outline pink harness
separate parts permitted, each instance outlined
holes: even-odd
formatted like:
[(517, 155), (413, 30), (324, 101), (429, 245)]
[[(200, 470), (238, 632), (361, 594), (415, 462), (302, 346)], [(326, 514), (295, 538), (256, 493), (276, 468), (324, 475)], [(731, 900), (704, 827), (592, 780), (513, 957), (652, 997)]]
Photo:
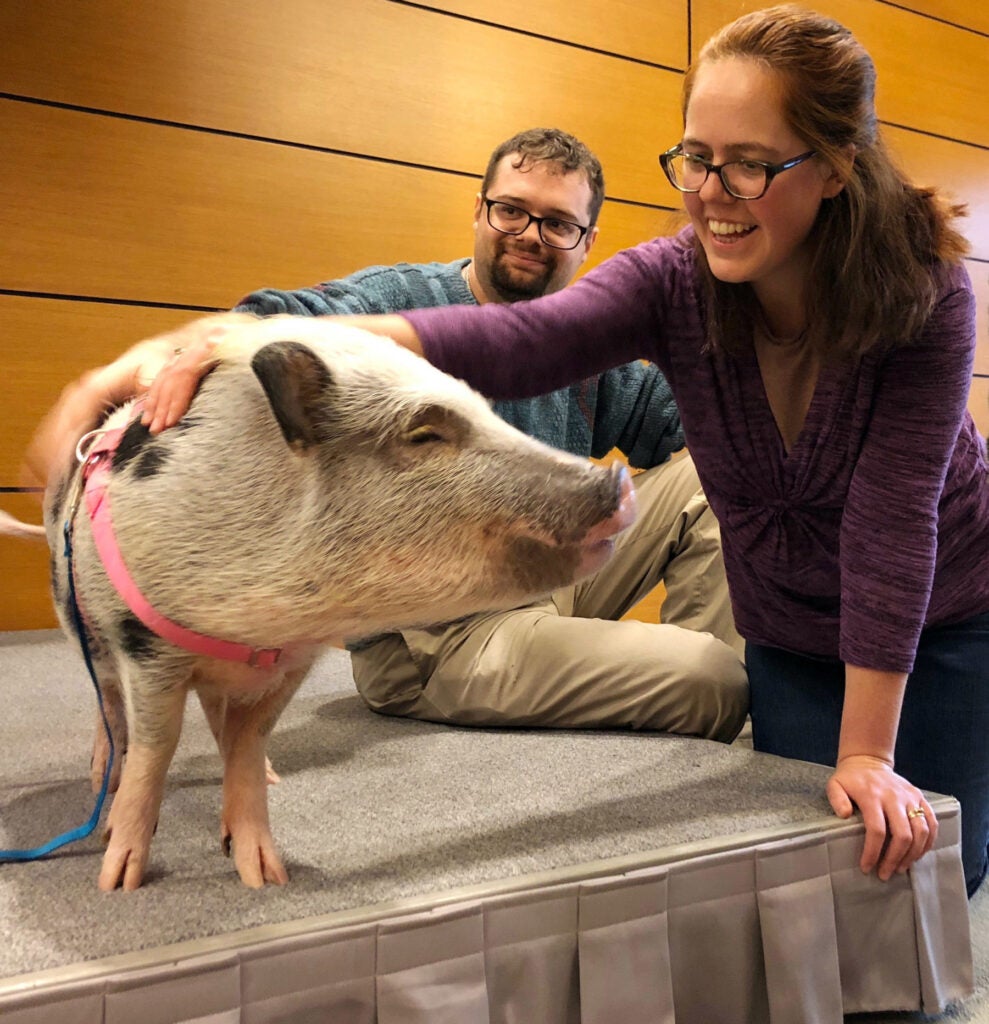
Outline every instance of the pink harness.
[(108, 490), (113, 455), (126, 428), (118, 428), (99, 435), (85, 457), (81, 471), (94, 542), (109, 578), (128, 607), (146, 627), (159, 636), (175, 645), (198, 655), (242, 663), (254, 668), (270, 668), (277, 664), (283, 649), (258, 648), (205, 636), (178, 624), (156, 611), (135, 583), (124, 561), (114, 534)]

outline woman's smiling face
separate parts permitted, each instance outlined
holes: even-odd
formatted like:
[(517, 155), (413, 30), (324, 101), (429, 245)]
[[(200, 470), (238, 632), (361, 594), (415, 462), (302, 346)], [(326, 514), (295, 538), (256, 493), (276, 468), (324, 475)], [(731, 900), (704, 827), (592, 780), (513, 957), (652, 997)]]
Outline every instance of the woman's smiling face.
[[(684, 195), (685, 206), (715, 277), (729, 283), (751, 282), (758, 295), (793, 289), (801, 292), (811, 253), (807, 242), (822, 200), (840, 192), (842, 185), (816, 157), (778, 174), (760, 200), (738, 200), (725, 191), (716, 173), (709, 175), (700, 192)], [(759, 62), (742, 58), (728, 58), (704, 64), (697, 70), (686, 113), (683, 149), (717, 164), (745, 158), (776, 164), (797, 157), (811, 148), (788, 125), (783, 114), (779, 77)]]

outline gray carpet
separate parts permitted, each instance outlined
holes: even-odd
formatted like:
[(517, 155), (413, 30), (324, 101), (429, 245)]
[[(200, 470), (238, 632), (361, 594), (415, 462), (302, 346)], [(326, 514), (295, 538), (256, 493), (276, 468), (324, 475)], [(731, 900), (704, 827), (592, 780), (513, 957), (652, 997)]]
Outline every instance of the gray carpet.
[[(614, 732), (467, 730), (381, 717), (368, 712), (355, 693), (344, 652), (326, 653), (284, 714), (269, 749), (283, 782), (270, 791), (273, 830), (292, 881), (257, 892), (244, 889), (218, 846), (219, 760), (197, 703), (190, 701), (182, 741), (170, 774), (146, 884), (138, 893), (100, 894), (95, 887), (102, 849), (95, 834), (41, 862), (0, 864), (0, 979), (196, 938), (442, 892), (459, 887), (720, 837), (739, 837), (772, 827), (819, 823), (829, 813), (823, 793), (825, 768), (754, 754), (743, 741), (729, 747), (698, 740)], [(0, 634), (0, 699), (5, 710), (0, 735), (0, 848), (32, 846), (87, 819), (93, 806), (87, 776), (96, 701), (81, 661), (58, 633)], [(972, 904), (978, 991), (975, 997), (943, 1019), (989, 1022), (989, 898), (982, 892)], [(877, 1022), (926, 1020), (919, 1013), (853, 1018)]]

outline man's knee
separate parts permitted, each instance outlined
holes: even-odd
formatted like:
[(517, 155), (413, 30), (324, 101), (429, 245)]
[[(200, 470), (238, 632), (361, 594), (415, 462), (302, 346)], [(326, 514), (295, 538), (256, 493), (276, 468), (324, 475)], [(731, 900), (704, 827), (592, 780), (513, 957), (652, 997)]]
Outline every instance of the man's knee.
[(749, 687), (744, 663), (730, 646), (709, 633), (680, 629), (676, 644), (666, 644), (666, 665), (670, 678), (676, 680), (673, 690), (679, 711), (676, 727), (672, 731), (730, 743), (742, 729), (749, 711)]
[(385, 714), (402, 716), (409, 713), (422, 693), (424, 682), (401, 634), (387, 634), (367, 647), (351, 651), (351, 666), (354, 682), (361, 697), (372, 710)]
[(698, 656), (697, 684), (706, 695), (711, 707), (715, 709), (714, 726), (707, 738), (728, 742), (734, 740), (743, 727), (749, 711), (750, 700), (748, 679), (744, 664), (732, 647), (710, 634), (698, 634), (705, 641)]

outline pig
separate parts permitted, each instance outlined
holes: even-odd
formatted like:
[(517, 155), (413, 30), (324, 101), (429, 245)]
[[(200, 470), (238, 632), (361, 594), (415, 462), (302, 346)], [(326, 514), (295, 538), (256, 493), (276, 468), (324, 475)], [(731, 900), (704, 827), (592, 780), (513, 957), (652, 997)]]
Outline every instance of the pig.
[[(269, 830), (266, 739), (321, 648), (397, 629), (441, 622), (484, 610), (513, 607), (597, 570), (610, 555), (615, 537), (634, 517), (634, 491), (623, 467), (604, 468), (542, 445), (502, 422), (481, 396), (388, 339), (325, 320), (276, 316), (232, 328), (188, 413), (175, 427), (151, 436), (132, 404), (113, 411), (101, 429), (121, 432), (106, 477), (106, 495), (119, 554), (134, 584), (155, 614), (201, 635), (279, 654), (236, 661), (185, 648), (160, 635), (120, 597), (97, 548), (76, 460), (53, 478), (45, 497), (45, 525), (52, 554), (53, 601), (65, 632), (78, 641), (62, 549), (64, 522), (72, 521), (75, 595), (115, 745), (127, 758), (114, 766), (99, 889), (137, 889), (142, 881), (189, 689), (196, 691), (223, 759), (221, 844), (245, 885), (284, 884), (288, 877)], [(101, 732), (93, 757), (93, 786), (100, 787), (109, 747)], [(92, 450), (86, 437), (79, 444), (80, 459)]]

